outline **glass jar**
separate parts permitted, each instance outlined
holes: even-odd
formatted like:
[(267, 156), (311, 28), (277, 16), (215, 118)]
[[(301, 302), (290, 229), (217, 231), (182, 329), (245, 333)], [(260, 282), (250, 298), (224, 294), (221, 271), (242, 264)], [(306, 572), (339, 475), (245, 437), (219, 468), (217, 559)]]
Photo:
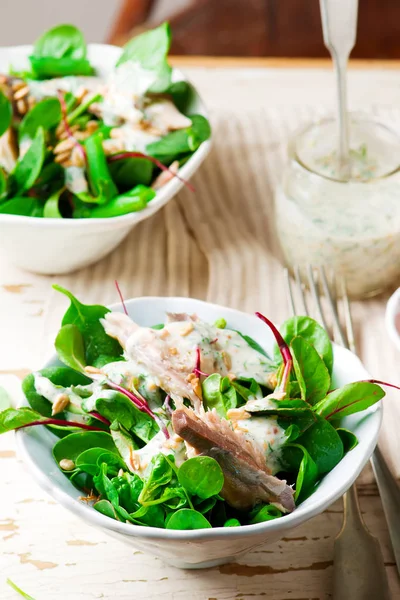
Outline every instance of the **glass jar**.
[(301, 269), (310, 265), (324, 265), (345, 276), (349, 293), (353, 298), (376, 294), (395, 281), (400, 284), (400, 137), (386, 125), (366, 117), (351, 114), (349, 118), (351, 147), (349, 164), (345, 170), (339, 164), (336, 151), (337, 143), (337, 125), (335, 119), (326, 119), (308, 126), (294, 137), (289, 146), (289, 160), (275, 198), (275, 216), (277, 233), (287, 265), (291, 267), (297, 266)]

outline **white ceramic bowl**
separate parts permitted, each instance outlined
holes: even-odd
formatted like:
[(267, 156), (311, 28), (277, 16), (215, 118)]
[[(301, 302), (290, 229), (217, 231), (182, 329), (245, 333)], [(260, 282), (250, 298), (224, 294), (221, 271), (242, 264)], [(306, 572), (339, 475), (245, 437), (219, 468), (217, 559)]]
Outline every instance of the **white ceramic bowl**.
[[(115, 521), (99, 513), (79, 500), (80, 493), (60, 471), (52, 456), (52, 448), (57, 438), (46, 428), (23, 429), (17, 432), (17, 447), (29, 470), (41, 486), (60, 503), (87, 522), (99, 527), (105, 532), (126, 542), (137, 548), (159, 556), (168, 563), (181, 568), (203, 568), (232, 561), (242, 554), (258, 545), (275, 542), (297, 526), (325, 510), (346, 491), (355, 480), (373, 452), (377, 439), (382, 417), (382, 409), (379, 403), (360, 414), (345, 418), (343, 424), (357, 435), (359, 443), (322, 481), (312, 496), (300, 505), (293, 513), (269, 522), (242, 527), (207, 529), (195, 531), (176, 531), (136, 526)], [(140, 324), (147, 326), (164, 321), (166, 311), (195, 313), (208, 322), (213, 322), (220, 317), (224, 317), (231, 328), (239, 330), (251, 336), (268, 350), (273, 348), (274, 340), (268, 328), (262, 325), (257, 317), (234, 310), (192, 299), (147, 297), (127, 301), (126, 305), (131, 317)], [(334, 346), (334, 385), (338, 386), (356, 380), (368, 378), (368, 374), (357, 357), (341, 347)], [(57, 358), (53, 357), (46, 366), (58, 364)], [(115, 305), (113, 310), (121, 310), (120, 305)]]
[(398, 288), (392, 295), (389, 299), (386, 307), (385, 318), (385, 322), (386, 328), (391, 339), (394, 343), (399, 351), (400, 349), (400, 332), (399, 334), (400, 326), (400, 288)]
[[(30, 271), (43, 274), (62, 274), (84, 267), (102, 258), (114, 249), (129, 233), (136, 224), (151, 216), (166, 204), (184, 185), (179, 179), (174, 178), (159, 190), (156, 196), (144, 210), (119, 217), (100, 219), (50, 219), (0, 214), (0, 250), (16, 265)], [(112, 70), (121, 52), (119, 47), (101, 44), (89, 44), (88, 49), (89, 58), (100, 77), (104, 77)], [(28, 68), (27, 58), (32, 49), (29, 45), (16, 47), (0, 48), (0, 73), (7, 72), (11, 64), (16, 71)], [(187, 180), (195, 173), (209, 152), (211, 141), (207, 139), (180, 170), (180, 176)], [(207, 112), (199, 96), (195, 92), (189, 110), (189, 114), (201, 114), (207, 117)], [(182, 73), (173, 69), (173, 81), (186, 80)]]

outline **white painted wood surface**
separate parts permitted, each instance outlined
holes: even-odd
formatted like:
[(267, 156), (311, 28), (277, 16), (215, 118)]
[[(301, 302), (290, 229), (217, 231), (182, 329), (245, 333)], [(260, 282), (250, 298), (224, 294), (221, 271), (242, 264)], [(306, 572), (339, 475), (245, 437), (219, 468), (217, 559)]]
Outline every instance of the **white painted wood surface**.
[[(23, 373), (41, 366), (51, 347), (66, 301), (50, 290), (54, 281), (68, 287), (84, 301), (106, 303), (116, 301), (113, 280), (117, 277), (127, 297), (142, 294), (191, 295), (249, 310), (261, 309), (279, 322), (286, 316), (286, 306), (271, 222), (272, 193), (283, 164), (287, 137), (301, 121), (328, 110), (334, 103), (333, 76), (326, 70), (220, 69), (191, 68), (186, 70), (211, 109), (215, 134), (215, 150), (194, 180), (197, 192), (194, 198), (186, 189), (163, 212), (139, 226), (116, 252), (94, 267), (63, 277), (36, 276), (15, 269), (10, 262), (11, 257), (0, 256), (0, 375), (9, 372)], [(0, 436), (0, 599), (17, 600), (17, 594), (4, 583), (7, 576), (37, 600), (147, 599), (240, 600), (298, 600), (331, 598), (333, 540), (341, 524), (341, 503), (337, 503), (324, 514), (298, 529), (294, 536), (243, 557), (239, 563), (199, 572), (181, 572), (150, 556), (139, 553), (84, 524), (56, 504), (35, 485), (14, 454), (13, 435)], [(385, 297), (354, 305), (356, 332), (361, 354), (372, 375), (400, 383), (399, 356), (386, 337), (383, 320)], [(389, 106), (400, 106), (400, 74), (395, 71), (361, 71), (350, 72), (350, 93), (352, 108), (376, 111), (399, 126), (399, 113)], [(394, 598), (400, 598), (400, 588), (379, 498), (369, 471), (362, 476), (361, 501), (367, 523), (381, 541)], [(398, 399), (392, 394), (387, 397), (382, 443), (396, 473), (400, 474), (400, 443), (397, 432), (400, 411)]]

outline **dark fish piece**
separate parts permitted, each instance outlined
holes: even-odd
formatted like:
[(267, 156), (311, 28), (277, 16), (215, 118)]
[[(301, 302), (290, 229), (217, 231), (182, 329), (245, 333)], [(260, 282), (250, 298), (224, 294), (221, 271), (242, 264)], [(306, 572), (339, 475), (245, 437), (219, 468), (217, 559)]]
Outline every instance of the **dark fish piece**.
[(220, 419), (214, 411), (204, 412), (199, 416), (191, 410), (184, 408), (174, 411), (172, 418), (172, 423), (175, 433), (181, 437), (199, 453), (213, 457), (220, 465), (224, 473), (225, 481), (221, 494), (230, 505), (239, 510), (249, 510), (259, 502), (274, 503), (285, 512), (292, 512), (295, 507), (292, 488), (287, 483), (270, 474), (267, 468), (264, 456), (241, 434), (232, 430), (229, 425), (228, 421)]

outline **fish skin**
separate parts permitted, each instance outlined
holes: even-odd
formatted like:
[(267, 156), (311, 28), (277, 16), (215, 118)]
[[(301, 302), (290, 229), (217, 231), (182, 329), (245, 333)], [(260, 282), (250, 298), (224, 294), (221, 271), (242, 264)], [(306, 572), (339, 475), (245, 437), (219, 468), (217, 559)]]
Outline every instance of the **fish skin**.
[(211, 412), (197, 414), (186, 408), (175, 410), (172, 416), (172, 425), (175, 433), (181, 437), (199, 453), (212, 457), (219, 463), (224, 474), (225, 482), (221, 494), (229, 505), (239, 510), (251, 510), (258, 502), (274, 503), (285, 512), (292, 512), (295, 508), (293, 489), (286, 482), (279, 479), (269, 473), (263, 455), (245, 437), (231, 430), (227, 421), (219, 419), (217, 415)]

